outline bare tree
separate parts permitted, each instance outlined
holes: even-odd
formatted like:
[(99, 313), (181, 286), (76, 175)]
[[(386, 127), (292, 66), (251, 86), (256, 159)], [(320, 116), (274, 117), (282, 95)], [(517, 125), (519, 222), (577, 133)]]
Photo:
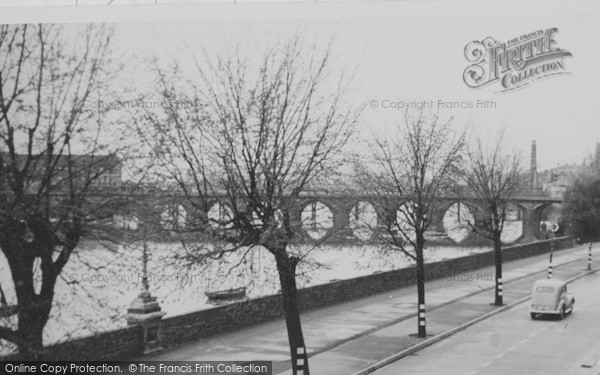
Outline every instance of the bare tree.
[(502, 148), (502, 133), (491, 147), (486, 147), (484, 141), (478, 137), (472, 146), (467, 147), (467, 164), (464, 168), (462, 176), (467, 192), (474, 200), (474, 206), (477, 211), (475, 215), (461, 215), (461, 221), (479, 235), (493, 242), (494, 250), (496, 281), (495, 290), (495, 305), (499, 306), (503, 304), (502, 267), (502, 235), (505, 225), (510, 201), (521, 186), (519, 175), (521, 158), (517, 152), (505, 152)]
[[(331, 68), (331, 46), (322, 51), (316, 46), (305, 47), (301, 36), (297, 35), (283, 43), (277, 44), (254, 59), (237, 49), (230, 52), (210, 55), (205, 51), (195, 58), (195, 74), (200, 78), (191, 84), (193, 95), (184, 95), (176, 80), (166, 78), (182, 75), (177, 65), (168, 72), (157, 67), (159, 88), (163, 101), (193, 103), (190, 109), (180, 105), (170, 107), (159, 117), (155, 114), (148, 114), (145, 119), (153, 131), (142, 133), (153, 146), (162, 143), (163, 147), (154, 147), (168, 175), (177, 182), (191, 202), (206, 213), (211, 193), (225, 201), (226, 213), (218, 222), (228, 229), (220, 234), (230, 245), (207, 251), (203, 255), (220, 256), (224, 253), (236, 251), (249, 252), (256, 247), (266, 249), (275, 259), (280, 282), (294, 374), (301, 369), (308, 375), (308, 361), (297, 301), (296, 268), (305, 254), (296, 253), (288, 246), (300, 229), (300, 223), (292, 217), (301, 193), (313, 179), (332, 163), (348, 140), (361, 108), (355, 109), (345, 100), (349, 81), (343, 74), (335, 75)], [(205, 216), (195, 228), (204, 230), (214, 221)]]
[(108, 61), (111, 30), (103, 25), (71, 28), (52, 25), (0, 25), (0, 248), (8, 263), (13, 285), (2, 285), (3, 291), (12, 296), (2, 299), (2, 311), (6, 313), (0, 327), (0, 338), (16, 345), (22, 357), (28, 359), (39, 358), (43, 344), (43, 331), (51, 312), (57, 280), (83, 237), (96, 238), (101, 237), (102, 219), (108, 212), (103, 202), (94, 202), (90, 197), (90, 189), (97, 180), (110, 174), (120, 163), (115, 153), (117, 142), (104, 131), (108, 109), (89, 105), (105, 91), (107, 73), (105, 67)]
[(464, 143), (464, 134), (457, 136), (452, 127), (452, 118), (445, 122), (441, 121), (437, 114), (428, 114), (424, 112), (412, 113), (406, 112), (402, 121), (397, 124), (392, 131), (386, 132), (385, 138), (377, 138), (372, 148), (373, 163), (357, 163), (357, 173), (359, 184), (367, 194), (373, 195), (378, 206), (376, 210), (382, 227), (377, 230), (379, 240), (384, 242), (389, 249), (403, 253), (415, 262), (418, 296), (418, 337), (426, 337), (425, 310), (425, 268), (423, 252), (426, 244), (425, 234), (431, 223), (430, 219), (443, 194), (449, 191), (454, 182), (453, 178), (457, 165), (461, 158), (461, 153)]

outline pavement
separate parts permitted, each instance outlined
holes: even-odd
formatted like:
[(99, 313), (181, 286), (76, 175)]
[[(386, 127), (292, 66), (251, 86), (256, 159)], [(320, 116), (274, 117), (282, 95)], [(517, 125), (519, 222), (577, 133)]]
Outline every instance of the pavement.
[[(416, 310), (416, 286), (406, 287), (356, 300), (305, 312), (301, 316), (311, 373), (318, 375), (368, 373), (384, 366), (401, 353), (408, 355), (433, 341), (443, 338), (477, 319), (482, 319), (499, 311), (503, 311), (513, 303), (529, 295), (533, 281), (546, 277), (549, 256), (547, 254), (505, 263), (503, 269), (505, 307), (494, 306), (494, 267), (487, 267), (449, 277), (432, 280), (426, 283), (427, 338), (416, 338), (417, 327)], [(273, 374), (292, 374), (284, 319), (280, 319), (200, 340), (144, 357), (145, 360), (191, 361), (210, 360), (234, 360), (239, 361), (262, 360), (273, 361)], [(553, 258), (554, 278), (566, 279), (586, 273), (588, 245), (556, 252)], [(593, 260), (593, 269), (600, 268), (600, 260)], [(596, 244), (592, 251), (596, 254), (600, 249), (600, 244)]]

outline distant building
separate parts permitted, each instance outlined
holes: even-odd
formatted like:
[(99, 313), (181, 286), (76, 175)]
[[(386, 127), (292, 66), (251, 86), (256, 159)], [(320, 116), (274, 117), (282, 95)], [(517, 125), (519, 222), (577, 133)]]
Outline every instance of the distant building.
[[(53, 165), (52, 170), (51, 182), (59, 190), (69, 182), (69, 176), (73, 178), (73, 183), (77, 186), (82, 186), (87, 182), (91, 182), (90, 186), (98, 187), (113, 186), (121, 185), (122, 179), (122, 164), (120, 159), (115, 155), (72, 155), (69, 157), (65, 155), (55, 157), (52, 161)], [(29, 175), (30, 182), (29, 189), (35, 191), (42, 182), (42, 178), (44, 178), (47, 160), (44, 155), (33, 155), (30, 159), (31, 171)], [(16, 157), (18, 168), (22, 169), (27, 161), (27, 155), (19, 154)], [(4, 169), (9, 168), (8, 164), (13, 162), (7, 153), (2, 153), (0, 157), (4, 162)], [(0, 175), (3, 173), (0, 165)]]
[(578, 177), (588, 169), (583, 165), (576, 164), (570, 165), (566, 164), (543, 172), (540, 177), (543, 182), (543, 189), (550, 197), (562, 198), (567, 189), (571, 186)]
[(582, 175), (594, 173), (600, 175), (600, 143), (596, 144), (594, 155), (586, 159), (580, 164), (572, 164), (558, 165), (554, 168), (543, 171), (538, 171), (537, 158), (537, 145), (534, 139), (531, 146), (531, 154), (529, 171), (521, 174), (522, 183), (531, 191), (543, 192), (549, 196), (555, 198), (562, 198), (567, 189)]
[(596, 143), (595, 155), (591, 158), (587, 158), (582, 164), (571, 164), (559, 165), (556, 167), (545, 171), (540, 174), (539, 178), (543, 183), (543, 190), (548, 193), (551, 197), (555, 197), (562, 198), (567, 189), (582, 175), (593, 173), (600, 173), (600, 143)]

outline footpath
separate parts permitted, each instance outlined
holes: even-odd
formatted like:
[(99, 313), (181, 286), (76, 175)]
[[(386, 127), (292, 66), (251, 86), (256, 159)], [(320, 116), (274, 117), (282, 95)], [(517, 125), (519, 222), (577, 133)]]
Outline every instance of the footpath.
[[(319, 375), (366, 374), (467, 327), (487, 317), (505, 310), (530, 295), (533, 281), (547, 276), (550, 255), (546, 254), (505, 263), (503, 267), (504, 295), (504, 307), (494, 306), (494, 267), (488, 267), (426, 282), (427, 338), (416, 337), (417, 327), (416, 286), (406, 287), (302, 313), (301, 317), (311, 372)], [(273, 361), (273, 374), (292, 374), (285, 325), (283, 318), (186, 344), (144, 357), (144, 360), (185, 361), (220, 360), (243, 361), (260, 360)], [(588, 244), (555, 252), (553, 258), (553, 277), (565, 280), (587, 274), (587, 264)], [(600, 267), (600, 260), (593, 260), (592, 266), (593, 271)], [(591, 253), (597, 254), (600, 249), (600, 245), (596, 244)]]

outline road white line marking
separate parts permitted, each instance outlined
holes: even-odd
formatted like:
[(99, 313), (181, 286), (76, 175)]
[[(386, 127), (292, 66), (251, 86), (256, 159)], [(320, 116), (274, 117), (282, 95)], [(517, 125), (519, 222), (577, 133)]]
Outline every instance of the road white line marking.
[(483, 364), (477, 369), (469, 373), (468, 375), (473, 375), (478, 373), (482, 370), (491, 365), (496, 361), (504, 356), (509, 353), (513, 351), (518, 347), (527, 342), (527, 341), (550, 327), (550, 325), (545, 325), (536, 331), (535, 331), (513, 345), (503, 352), (499, 354)]

